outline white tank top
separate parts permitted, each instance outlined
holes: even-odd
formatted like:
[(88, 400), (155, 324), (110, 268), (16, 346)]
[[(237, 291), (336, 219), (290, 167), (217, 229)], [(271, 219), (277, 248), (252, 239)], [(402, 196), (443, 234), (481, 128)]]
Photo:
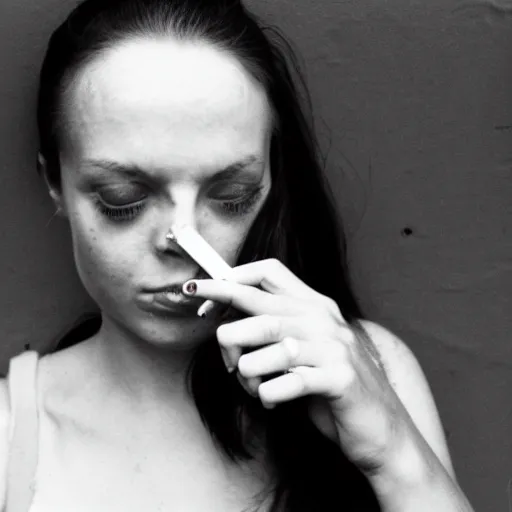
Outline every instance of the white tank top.
[(39, 356), (37, 352), (29, 351), (11, 359), (7, 378), (11, 411), (10, 415), (9, 452), (7, 479), (6, 512), (29, 512), (35, 491), (35, 477), (38, 461), (38, 415), (36, 381)]

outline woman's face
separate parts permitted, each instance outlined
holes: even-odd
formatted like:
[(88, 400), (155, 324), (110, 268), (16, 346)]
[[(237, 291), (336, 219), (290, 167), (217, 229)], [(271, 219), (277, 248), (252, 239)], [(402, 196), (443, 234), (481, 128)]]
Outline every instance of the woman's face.
[(181, 304), (182, 297), (175, 295), (176, 305), (165, 309), (155, 301), (157, 290), (168, 286), (179, 286), (200, 271), (196, 263), (177, 248), (166, 244), (165, 236), (173, 222), (193, 225), (228, 263), (233, 265), (249, 230), (271, 187), (269, 160), (271, 128), (271, 111), (264, 91), (235, 58), (209, 45), (178, 42), (171, 40), (138, 40), (116, 46), (95, 59), (81, 71), (66, 96), (66, 132), (61, 153), (63, 207), (69, 219), (77, 269), (86, 289), (102, 310), (104, 322), (130, 335), (155, 344), (191, 345), (211, 333), (212, 323), (196, 317), (197, 304)]

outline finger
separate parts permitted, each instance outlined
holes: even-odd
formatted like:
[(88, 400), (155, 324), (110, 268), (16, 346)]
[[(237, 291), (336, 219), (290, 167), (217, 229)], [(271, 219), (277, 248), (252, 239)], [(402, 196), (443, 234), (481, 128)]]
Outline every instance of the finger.
[(202, 280), (187, 281), (183, 286), (182, 290), (185, 295), (201, 297), (232, 306), (250, 315), (260, 315), (265, 314), (284, 315), (293, 313), (297, 308), (293, 309), (294, 304), (290, 304), (290, 299), (281, 296), (272, 294), (254, 287), (223, 280), (202, 279)]
[(202, 318), (210, 317), (214, 314), (218, 314), (225, 310), (226, 306), (222, 304), (217, 303), (211, 300), (207, 300), (197, 309), (197, 315)]
[(298, 366), (319, 367), (327, 363), (330, 359), (326, 350), (319, 350), (316, 344), (300, 341), (296, 339), (287, 337), (278, 343), (270, 345), (260, 349), (241, 356), (238, 362), (238, 369), (242, 376), (248, 378), (254, 378), (272, 374), (285, 372), (291, 368)]
[(261, 379), (257, 378), (251, 379), (247, 379), (243, 377), (237, 372), (237, 379), (240, 384), (245, 391), (250, 395), (254, 397), (258, 397), (258, 388), (261, 383)]
[[(270, 315), (260, 315), (224, 324), (218, 327), (216, 334), (221, 348), (228, 353), (231, 367), (236, 367), (243, 352), (249, 351), (254, 364), (271, 367), (278, 371), (297, 365), (311, 365), (315, 366), (335, 364), (339, 361), (344, 361), (348, 356), (354, 333), (349, 329), (322, 329), (318, 322), (312, 321), (306, 317), (278, 317)], [(291, 353), (291, 349), (287, 350), (289, 344), (295, 343), (295, 340), (308, 340), (317, 339), (314, 343), (299, 341), (300, 349), (300, 354), (296, 357)], [(271, 349), (261, 352), (266, 345), (283, 344), (279, 348)], [(265, 357), (265, 361), (256, 362), (256, 358)], [(255, 368), (247, 371), (256, 371)], [(256, 348), (260, 350), (250, 350)]]
[(224, 348), (221, 345), (220, 349), (221, 357), (228, 373), (233, 373), (236, 369), (238, 361), (241, 355), (241, 351), (237, 349), (233, 349), (229, 350)]
[(272, 329), (271, 324), (278, 323), (277, 317), (269, 316), (267, 320), (268, 326), (265, 326), (265, 321), (266, 315), (263, 316), (251, 317), (222, 325), (217, 328), (216, 334), (223, 356), (224, 361), (229, 372), (233, 371), (238, 365), (239, 360), (243, 353), (243, 350), (264, 344), (272, 343), (281, 339), (278, 335), (278, 326)]
[(224, 324), (218, 327), (216, 334), (221, 350), (226, 353), (228, 362), (228, 371), (238, 366), (239, 360), (245, 350), (266, 345), (281, 342), (287, 335), (293, 337), (299, 337), (307, 331), (301, 329), (300, 321), (295, 318), (279, 317), (268, 315), (260, 315)]
[(242, 350), (240, 347), (234, 346), (227, 348), (220, 346), (221, 354), (224, 363), (228, 372), (231, 373), (237, 369), (239, 359), (242, 355)]
[[(265, 315), (249, 317), (219, 326), (217, 330), (217, 338), (220, 344), (226, 348), (237, 345), (244, 347), (253, 347), (272, 343), (276, 343), (287, 337), (306, 338), (309, 330), (308, 325), (304, 325), (300, 318)], [(314, 334), (319, 335), (317, 330)]]
[(329, 403), (324, 398), (316, 396), (310, 399), (308, 405), (310, 416), (315, 418), (315, 423), (317, 427), (323, 434), (326, 437), (332, 441), (336, 441), (338, 438), (338, 430), (337, 432), (335, 421), (332, 410), (329, 406)]
[(198, 316), (203, 318), (210, 314), (214, 309), (215, 307), (215, 302), (210, 300), (206, 300), (206, 301), (202, 303), (202, 305), (198, 308), (197, 313)]
[(324, 396), (329, 399), (341, 399), (354, 379), (354, 371), (347, 365), (339, 365), (335, 367), (321, 368), (315, 368), (303, 366), (293, 368), (290, 372), (271, 380), (264, 382), (259, 386), (258, 391), (260, 398), (264, 403), (271, 404), (276, 404), (295, 399), (303, 396), (312, 395)]
[(230, 279), (242, 284), (258, 287), (273, 294), (288, 295), (305, 298), (310, 297), (317, 293), (300, 279), (282, 263), (276, 259), (266, 259), (234, 267), (230, 275)]
[(335, 317), (340, 317), (344, 322), (344, 319), (337, 303), (332, 299), (319, 293), (305, 283), (282, 263), (276, 259), (266, 259), (234, 267), (230, 275), (230, 280), (234, 280), (238, 283), (260, 288), (272, 294), (289, 296), (315, 302), (328, 310)]

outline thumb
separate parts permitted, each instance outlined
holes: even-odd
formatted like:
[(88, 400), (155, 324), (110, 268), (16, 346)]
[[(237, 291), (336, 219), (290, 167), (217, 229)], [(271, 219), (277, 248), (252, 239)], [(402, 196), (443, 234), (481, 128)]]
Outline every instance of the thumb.
[(320, 397), (311, 397), (309, 404), (309, 413), (311, 418), (315, 425), (324, 436), (334, 442), (339, 443), (338, 434), (332, 412), (326, 400)]

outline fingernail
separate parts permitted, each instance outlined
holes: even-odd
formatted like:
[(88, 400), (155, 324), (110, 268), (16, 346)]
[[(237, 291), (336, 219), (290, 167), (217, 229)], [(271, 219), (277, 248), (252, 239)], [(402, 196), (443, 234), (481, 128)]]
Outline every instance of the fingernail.
[(183, 292), (189, 295), (194, 295), (197, 291), (197, 284), (193, 281), (189, 281), (183, 285)]
[(250, 395), (255, 398), (259, 395), (253, 391), (248, 384), (247, 380), (238, 372), (236, 375), (238, 381), (245, 391)]
[(258, 391), (259, 387), (262, 382), (261, 378), (257, 377), (253, 377), (255, 378), (247, 378), (247, 384), (254, 394), (254, 396), (258, 396), (259, 395)]
[(227, 370), (230, 374), (234, 372), (236, 368), (231, 364), (229, 358), (228, 353), (225, 349), (221, 347), (220, 350), (222, 359)]
[(207, 300), (200, 306), (197, 312), (197, 315), (203, 318), (204, 318), (214, 309), (215, 305), (214, 301), (208, 300)]

